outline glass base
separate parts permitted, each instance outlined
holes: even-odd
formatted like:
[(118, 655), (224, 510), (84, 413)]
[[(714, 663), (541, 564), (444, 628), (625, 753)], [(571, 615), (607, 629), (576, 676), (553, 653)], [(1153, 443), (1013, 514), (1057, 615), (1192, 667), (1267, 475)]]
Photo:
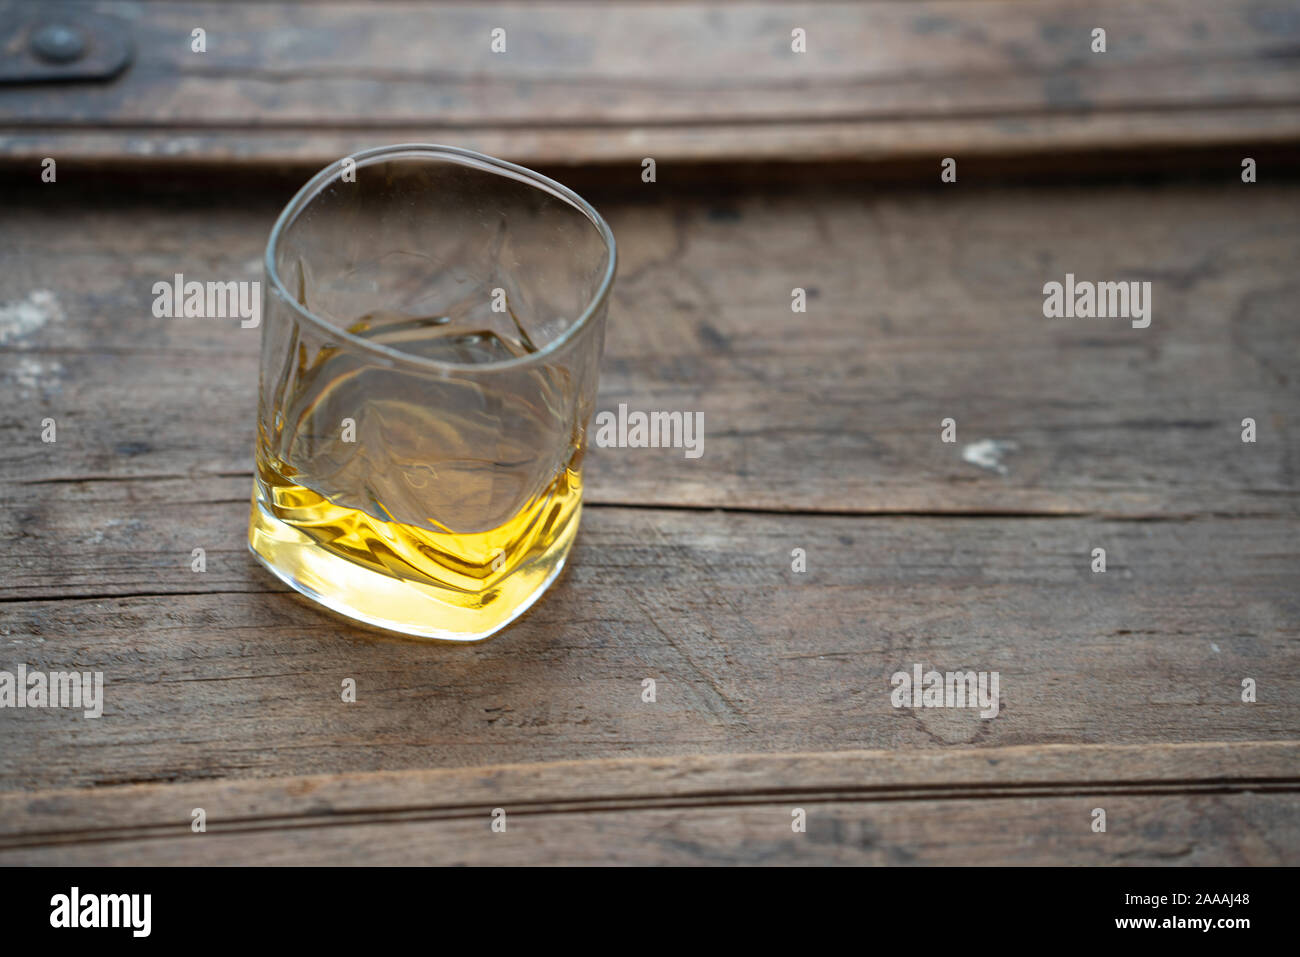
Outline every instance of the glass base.
[(349, 618), (407, 636), (441, 641), (474, 642), (493, 636), (530, 609), (562, 571), (579, 524), (580, 506), (544, 554), (515, 570), (492, 590), (475, 596), (384, 575), (358, 565), (328, 551), (304, 533), (275, 517), (260, 500), (260, 483), (255, 481), (248, 538), (250, 551), (273, 575), (305, 596)]

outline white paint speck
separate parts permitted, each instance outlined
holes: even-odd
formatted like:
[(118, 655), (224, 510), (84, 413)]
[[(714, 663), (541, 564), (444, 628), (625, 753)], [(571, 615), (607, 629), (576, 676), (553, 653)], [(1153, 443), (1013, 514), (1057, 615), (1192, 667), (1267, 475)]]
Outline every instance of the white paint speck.
[(1217, 653), (1221, 653), (1221, 649), (1219, 647), (1216, 643), (1211, 643), (1211, 647), (1213, 651), (1217, 654)]
[(964, 461), (982, 468), (994, 471), (1002, 475), (1006, 475), (1008, 471), (1005, 465), (1000, 461), (1003, 455), (1016, 450), (1018, 446), (1015, 442), (987, 439), (965, 445), (962, 451), (962, 457)]
[(127, 524), (126, 520), (120, 519), (108, 519), (102, 527), (95, 529), (94, 534), (90, 537), (83, 539), (83, 543), (94, 545), (103, 544), (105, 541), (105, 532)]
[(43, 359), (29, 354), (18, 354), (14, 368), (8, 370), (8, 376), (17, 387), (22, 395), (29, 396), (42, 389), (50, 390), (59, 388), (58, 376), (63, 370), (62, 365), (56, 361)]
[(25, 298), (0, 305), (0, 344), (6, 344), (38, 330), (51, 320), (62, 318), (62, 309), (54, 293), (48, 290), (39, 289), (32, 292)]

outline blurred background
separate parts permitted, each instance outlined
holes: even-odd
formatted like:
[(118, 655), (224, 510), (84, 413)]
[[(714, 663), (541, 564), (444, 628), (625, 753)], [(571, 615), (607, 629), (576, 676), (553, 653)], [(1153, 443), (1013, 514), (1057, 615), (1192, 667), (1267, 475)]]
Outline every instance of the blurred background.
[(540, 167), (636, 165), (647, 155), (675, 165), (919, 161), (929, 173), (938, 157), (1050, 157), (1214, 148), (1242, 142), (1260, 148), (1295, 140), (1299, 13), (1287, 0), (1160, 0), (1145, 3), (999, 0), (892, 0), (862, 3), (668, 3), (240, 2), (5, 2), (0, 6), (5, 55), (0, 96), (4, 158), (12, 163), (55, 154), (73, 162), (318, 166), (369, 145), (407, 141), (448, 142)]

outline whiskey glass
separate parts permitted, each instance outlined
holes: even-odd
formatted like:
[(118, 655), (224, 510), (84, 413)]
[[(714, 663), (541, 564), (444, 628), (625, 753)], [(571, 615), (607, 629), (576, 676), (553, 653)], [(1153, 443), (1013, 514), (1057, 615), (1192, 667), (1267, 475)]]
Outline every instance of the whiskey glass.
[(289, 202), (272, 230), (265, 257), (256, 462), (248, 546), (261, 563), (294, 589), (341, 614), (370, 625), (426, 639), (476, 641), (496, 633), (528, 609), (560, 574), (578, 528), (582, 495), (582, 461), (595, 399), (608, 300), (616, 269), (615, 237), (595, 209), (570, 189), (519, 166), (459, 148), (406, 143), (359, 152), (320, 171)]

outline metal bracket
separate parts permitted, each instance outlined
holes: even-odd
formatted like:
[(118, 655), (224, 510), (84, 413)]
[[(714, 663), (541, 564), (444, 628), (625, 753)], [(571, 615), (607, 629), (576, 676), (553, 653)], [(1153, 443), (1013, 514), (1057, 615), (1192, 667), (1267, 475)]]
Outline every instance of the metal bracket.
[(0, 84), (108, 80), (120, 73), (131, 61), (134, 50), (126, 25), (120, 20), (79, 12), (75, 15), (39, 15), (20, 18), (12, 5), (0, 6)]

